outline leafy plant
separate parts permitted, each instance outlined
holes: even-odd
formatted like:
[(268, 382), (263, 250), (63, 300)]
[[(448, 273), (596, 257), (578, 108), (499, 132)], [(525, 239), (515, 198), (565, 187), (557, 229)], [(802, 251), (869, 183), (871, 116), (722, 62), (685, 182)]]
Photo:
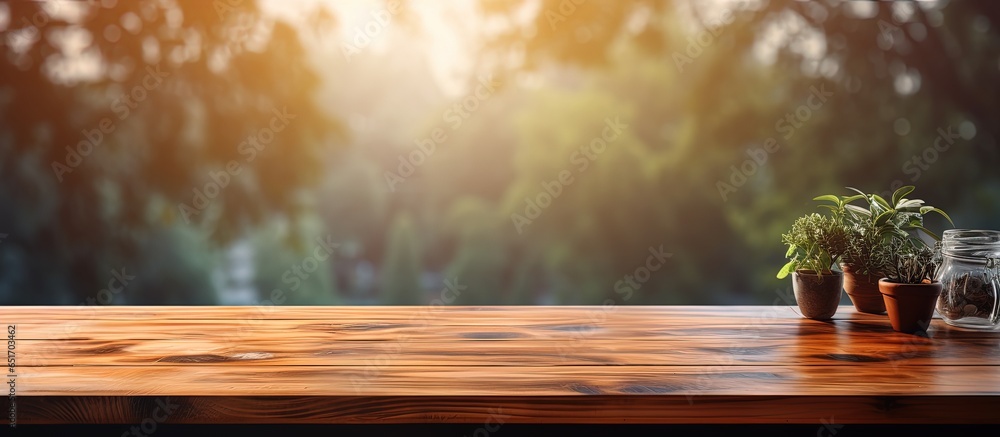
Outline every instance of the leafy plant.
[(933, 250), (925, 244), (908, 239), (894, 239), (886, 248), (886, 252), (888, 261), (884, 267), (884, 271), (887, 278), (890, 282), (909, 284), (919, 284), (925, 281), (933, 281), (940, 265), (940, 251), (937, 244)]
[(847, 238), (845, 230), (840, 221), (834, 218), (814, 213), (798, 218), (793, 224), (789, 233), (782, 235), (782, 242), (789, 246), (786, 256), (789, 260), (777, 274), (777, 278), (782, 279), (796, 270), (806, 270), (811, 271), (819, 275), (832, 273), (832, 268), (845, 251)]
[[(924, 244), (918, 237), (919, 231), (940, 242), (940, 237), (924, 227), (924, 216), (932, 212), (941, 215), (954, 225), (950, 217), (941, 209), (927, 205), (921, 199), (909, 199), (905, 197), (915, 190), (915, 186), (905, 186), (896, 190), (891, 197), (891, 203), (877, 194), (867, 194), (856, 189), (847, 187), (858, 194), (846, 196), (824, 195), (813, 199), (833, 203), (819, 206), (831, 210), (835, 219), (843, 225), (847, 234), (846, 248), (843, 257), (844, 264), (851, 266), (857, 273), (880, 276), (884, 275), (883, 267), (891, 261), (887, 256), (886, 246), (896, 240), (906, 240), (918, 246)], [(867, 202), (867, 208), (852, 204), (863, 199)]]

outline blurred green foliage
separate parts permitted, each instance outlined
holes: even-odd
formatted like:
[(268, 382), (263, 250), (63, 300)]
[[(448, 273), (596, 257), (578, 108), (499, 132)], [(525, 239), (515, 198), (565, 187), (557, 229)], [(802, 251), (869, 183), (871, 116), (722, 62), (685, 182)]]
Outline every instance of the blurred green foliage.
[[(42, 33), (82, 27), (103, 66), (126, 73), (68, 84), (52, 79), (44, 65), (63, 51), (48, 35), (23, 48), (14, 42), (42, 5), (9, 2), (0, 62), (0, 235), (0, 304), (75, 304), (97, 296), (118, 269), (135, 276), (113, 304), (428, 304), (452, 278), (465, 287), (452, 304), (769, 304), (788, 284), (773, 277), (784, 252), (780, 238), (795, 218), (815, 210), (814, 196), (852, 186), (879, 194), (913, 183), (927, 201), (948, 211), (959, 227), (997, 229), (1000, 214), (997, 135), (1000, 130), (1000, 2), (752, 2), (544, 0), (532, 9), (523, 1), (479, 0), (477, 14), (505, 25), (473, 35), (481, 45), (462, 93), (448, 94), (435, 87), (434, 64), (408, 41), (421, 36), (410, 24), (386, 33), (385, 48), (365, 50), (344, 63), (338, 43), (306, 44), (308, 32), (269, 15), (248, 0), (232, 15), (219, 16), (208, 1), (124, 1), (109, 9), (94, 3), (82, 22), (50, 18)], [(61, 183), (51, 168), (105, 116), (118, 122), (110, 102), (142, 78), (151, 39), (171, 76)], [(268, 123), (273, 109), (287, 106), (298, 117), (249, 163), (236, 145)], [(235, 159), (242, 171), (189, 224), (177, 210)], [(616, 293), (615, 283), (637, 276), (652, 248), (662, 247), (674, 255), (631, 294)], [(448, 115), (474, 93), (484, 74), (503, 84), (457, 123)], [(114, 43), (101, 36), (130, 12), (144, 20), (142, 30)], [(437, 128), (447, 137), (414, 166), (411, 156)], [(232, 36), (246, 15), (263, 30), (249, 41)], [(401, 160), (411, 160), (412, 174), (390, 186), (385, 172), (398, 173)]]
[(420, 275), (421, 271), (419, 249), (413, 221), (407, 214), (403, 213), (396, 218), (389, 232), (388, 246), (386, 250), (385, 261), (382, 271), (382, 301), (388, 305), (417, 305), (422, 304)]

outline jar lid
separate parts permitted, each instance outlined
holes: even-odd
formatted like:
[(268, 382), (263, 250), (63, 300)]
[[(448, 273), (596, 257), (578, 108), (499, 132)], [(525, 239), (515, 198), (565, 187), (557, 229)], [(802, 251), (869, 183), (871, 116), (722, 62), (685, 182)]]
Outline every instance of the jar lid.
[(996, 258), (1000, 257), (1000, 231), (988, 230), (953, 229), (944, 231), (942, 239), (942, 251), (944, 255), (951, 256), (979, 258)]
[(978, 244), (993, 244), (1000, 243), (1000, 231), (990, 230), (951, 229), (943, 231), (943, 240), (956, 240), (967, 243)]

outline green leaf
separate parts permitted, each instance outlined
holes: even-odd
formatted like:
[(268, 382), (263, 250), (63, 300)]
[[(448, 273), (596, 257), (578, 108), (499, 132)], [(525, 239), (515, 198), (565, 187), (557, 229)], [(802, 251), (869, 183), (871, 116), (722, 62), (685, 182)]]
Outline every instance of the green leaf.
[(887, 209), (893, 209), (885, 199), (880, 196), (876, 194), (872, 194), (871, 196), (876, 202), (884, 208)]
[(860, 214), (864, 217), (869, 217), (872, 215), (870, 211), (864, 208), (854, 205), (845, 205), (845, 207), (856, 213)]
[(796, 264), (797, 266), (797, 261), (793, 260), (785, 264), (779, 271), (776, 275), (777, 279), (783, 279), (787, 277), (790, 273), (794, 271)]
[(833, 195), (824, 195), (816, 197), (812, 200), (817, 201), (827, 201), (832, 202), (837, 205), (840, 206), (842, 205), (841, 199), (837, 196)]
[(840, 199), (842, 204), (846, 204), (851, 203), (857, 200), (866, 198), (866, 196), (862, 194), (857, 195), (849, 196), (844, 196)]
[(899, 203), (896, 204), (896, 210), (908, 210), (912, 208), (916, 208), (922, 206), (925, 201), (918, 199), (901, 199)]
[(876, 235), (885, 235), (898, 232), (897, 228), (891, 223), (887, 223), (875, 229), (877, 230)]
[(829, 254), (825, 252), (821, 252), (819, 257), (820, 265), (816, 267), (818, 267), (817, 272), (827, 273), (832, 265), (833, 261)]
[(874, 222), (876, 226), (880, 226), (884, 224), (888, 223), (889, 219), (896, 214), (896, 210), (890, 210), (885, 212), (884, 212), (877, 217)]
[(911, 185), (901, 187), (894, 192), (892, 196), (892, 204), (898, 207), (899, 203), (903, 200), (905, 196), (911, 193), (915, 190), (915, 186)]
[(785, 255), (786, 258), (792, 256), (792, 255), (796, 250), (797, 249), (796, 245), (790, 245)]
[(945, 217), (952, 226), (955, 226), (951, 218), (942, 210), (938, 208), (930, 206), (925, 206), (920, 208), (920, 212), (923, 216), (929, 212), (935, 212)]

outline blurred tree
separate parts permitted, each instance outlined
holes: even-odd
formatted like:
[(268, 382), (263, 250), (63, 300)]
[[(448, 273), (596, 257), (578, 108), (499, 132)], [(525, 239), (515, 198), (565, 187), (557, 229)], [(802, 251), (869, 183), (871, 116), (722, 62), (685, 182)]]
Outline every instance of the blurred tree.
[[(292, 234), (285, 226), (270, 224), (255, 232), (253, 238), (255, 278), (254, 282), (258, 295), (258, 302), (270, 301), (273, 305), (334, 305), (340, 303), (333, 274), (333, 267), (337, 253), (326, 253), (321, 245), (317, 246), (316, 239), (325, 237), (313, 231), (301, 236)], [(317, 227), (306, 225), (306, 229)], [(289, 238), (298, 240), (290, 243)]]
[(402, 213), (395, 218), (389, 231), (388, 246), (385, 251), (386, 257), (382, 263), (380, 297), (380, 303), (387, 305), (423, 305), (427, 304), (421, 284), (421, 275), (420, 252), (414, 227), (413, 219), (407, 213)]
[(337, 155), (335, 161), (330, 163), (326, 179), (317, 192), (324, 201), (319, 204), (319, 214), (336, 241), (355, 244), (365, 250), (357, 256), (370, 260), (381, 253), (381, 246), (385, 244), (385, 230), (389, 225), (388, 194), (382, 173), (376, 165), (368, 159), (356, 148)]
[[(548, 269), (578, 297), (595, 281), (606, 284), (643, 260), (628, 255), (664, 241), (676, 254), (670, 276), (648, 284), (632, 303), (712, 303), (748, 299), (731, 293), (754, 290), (760, 300), (773, 301), (771, 267), (782, 257), (777, 238), (794, 216), (814, 209), (811, 197), (852, 185), (870, 191), (887, 191), (901, 184), (918, 183), (921, 196), (943, 205), (957, 190), (994, 191), (979, 177), (1000, 163), (997, 146), (1000, 85), (995, 80), (1000, 49), (1000, 4), (985, 2), (812, 2), (588, 1), (544, 0), (528, 8), (528, 2), (481, 0), (481, 9), (488, 18), (507, 24), (496, 34), (486, 34), (496, 66), (550, 78), (545, 87), (571, 92), (533, 115), (538, 128), (522, 129), (525, 159), (506, 199), (516, 212), (541, 180), (551, 180), (558, 166), (546, 165), (569, 144), (585, 140), (571, 136), (590, 120), (575, 108), (623, 106), (630, 110), (630, 133), (640, 140), (634, 160), (611, 154), (598, 160), (604, 168), (577, 180), (603, 180), (597, 187), (571, 186), (587, 194), (584, 202), (566, 194), (532, 223), (531, 242), (551, 260), (566, 259), (564, 267), (582, 267), (583, 273)], [(737, 192), (721, 198), (717, 183), (727, 181), (771, 137), (781, 146), (750, 174), (737, 176)], [(947, 159), (922, 163), (940, 130), (963, 133)], [(815, 87), (833, 95), (791, 129), (777, 124), (806, 104)], [(601, 105), (572, 100), (595, 87), (619, 98)], [(985, 202), (976, 213), (958, 212), (979, 222), (998, 202)], [(591, 231), (577, 234), (575, 227), (590, 221)], [(598, 78), (581, 86), (578, 76)], [(561, 121), (561, 113), (569, 113), (575, 122)]]
[[(751, 89), (731, 80), (746, 62), (761, 59), (772, 72), (786, 72), (794, 79), (824, 78), (856, 88), (849, 104), (862, 111), (838, 113), (860, 123), (851, 129), (867, 130), (874, 122), (891, 123), (908, 104), (934, 102), (924, 115), (934, 128), (947, 126), (957, 118), (976, 127), (981, 140), (974, 150), (987, 156), (995, 163), (1000, 157), (996, 145), (1000, 125), (992, 122), (1000, 116), (1000, 84), (995, 79), (1000, 48), (1000, 2), (905, 2), (843, 1), (809, 2), (774, 0), (760, 2), (738, 1), (644, 0), (571, 2), (562, 0), (542, 0), (535, 8), (525, 9), (527, 1), (480, 0), (483, 15), (507, 23), (507, 27), (487, 39), (499, 59), (521, 59), (513, 68), (531, 70), (557, 63), (601, 68), (607, 66), (622, 47), (637, 47), (678, 67), (688, 76), (694, 76), (685, 92), (698, 108), (722, 108), (733, 94), (718, 91), (735, 86), (744, 92)], [(895, 110), (875, 111), (885, 105)], [(846, 122), (838, 124), (841, 133)]]
[[(517, 52), (525, 68), (536, 68), (552, 60), (583, 65), (606, 65), (615, 49), (626, 43), (669, 58), (673, 51), (695, 39), (676, 41), (675, 20), (678, 9), (692, 17), (698, 25), (695, 31), (714, 29), (707, 45), (725, 40), (724, 47), (741, 51), (768, 37), (767, 27), (780, 26), (787, 34), (774, 47), (789, 54), (782, 62), (797, 67), (816, 68), (800, 64), (812, 55), (800, 39), (818, 30), (825, 38), (825, 55), (841, 63), (840, 67), (863, 80), (910, 74), (910, 67), (923, 77), (921, 83), (934, 90), (932, 96), (976, 114), (991, 114), (996, 110), (992, 99), (1000, 89), (997, 85), (987, 85), (985, 90), (973, 80), (993, 74), (992, 69), (977, 68), (980, 62), (995, 64), (997, 26), (989, 24), (1000, 22), (1000, 4), (993, 2), (904, 2), (847, 1), (803, 2), (786, 0), (752, 1), (674, 1), (644, 0), (569, 2), (561, 0), (541, 0), (533, 15), (523, 14), (527, 1), (480, 0), (480, 8), (487, 17), (502, 19), (508, 26), (489, 40), (495, 50)], [(726, 35), (731, 29), (747, 27), (754, 31), (750, 38), (737, 41)], [(969, 54), (978, 59), (966, 65), (960, 61)]]
[(499, 218), (492, 205), (472, 197), (456, 200), (447, 219), (449, 226), (459, 230), (459, 240), (450, 264), (445, 270), (445, 278), (458, 278), (458, 282), (467, 287), (452, 304), (457, 305), (484, 305), (509, 302), (509, 271), (510, 261), (508, 257), (510, 250), (507, 244), (508, 224)]
[[(107, 274), (107, 281), (122, 275), (128, 283), (120, 293), (122, 297), (120, 303), (131, 305), (214, 305), (218, 302), (211, 283), (210, 271), (218, 263), (203, 233), (189, 228), (176, 226), (158, 228), (148, 233), (139, 245), (143, 251), (131, 262), (127, 262), (121, 270)], [(129, 264), (139, 264), (131, 269)]]
[[(205, 275), (218, 261), (204, 237), (223, 242), (248, 232), (256, 248), (255, 282), (262, 301), (276, 288), (301, 304), (336, 302), (328, 262), (298, 285), (286, 273), (308, 257), (313, 237), (327, 233), (358, 250), (358, 270), (333, 263), (366, 284), (374, 282), (370, 260), (381, 277), (380, 303), (426, 304), (421, 272), (457, 277), (467, 288), (455, 303), (649, 304), (774, 303), (774, 290), (788, 285), (772, 278), (783, 252), (778, 237), (795, 216), (816, 209), (811, 197), (853, 185), (868, 191), (889, 191), (893, 184), (917, 183), (919, 196), (947, 209), (961, 227), (993, 227), (1000, 209), (997, 138), (1000, 2), (763, 2), (620, 0), (481, 0), (486, 50), (477, 51), (467, 83), (474, 86), (480, 72), (504, 78), (503, 91), (484, 99), (457, 125), (444, 120), (447, 113), (475, 92), (450, 97), (437, 88), (441, 70), (423, 50), (419, 35), (388, 29), (378, 50), (366, 50), (343, 63), (337, 43), (304, 49), (297, 39), (306, 34), (259, 12), (253, 2), (215, 11), (216, 2), (156, 1), (61, 5), (84, 12), (64, 15), (46, 3), (0, 2), (0, 47), (0, 234), (0, 303), (76, 303), (97, 293), (121, 266), (137, 278), (119, 298), (128, 302), (205, 302)], [(434, 127), (444, 129), (448, 137), (395, 192), (388, 188), (382, 172), (394, 169)], [(675, 256), (630, 295), (616, 293), (616, 285), (645, 264), (650, 249), (661, 245)], [(336, 129), (312, 104), (313, 98), (350, 121), (352, 149), (325, 154), (322, 146)], [(286, 105), (295, 118), (258, 149), (238, 146)], [(829, 98), (788, 130), (787, 117), (802, 111), (815, 88), (830, 91)], [(593, 145), (611, 118), (626, 126), (599, 154)], [(948, 151), (933, 151), (940, 130), (961, 133)], [(167, 76), (145, 90), (146, 66)], [(179, 204), (193, 205), (192, 226), (184, 223)], [(99, 135), (92, 152), (69, 152)], [(770, 137), (780, 146), (774, 153), (759, 154)], [(312, 207), (313, 183), (320, 186), (321, 207)], [(309, 65), (324, 65), (324, 88)], [(115, 123), (110, 134), (99, 131), (103, 116)], [(554, 184), (566, 170), (573, 182)], [(720, 196), (719, 182), (735, 186)], [(240, 174), (225, 175), (231, 160)]]
[[(229, 2), (190, 0), (148, 0), (113, 2), (6, 2), (0, 5), (4, 38), (0, 39), (0, 211), (0, 229), (9, 234), (1, 250), (9, 262), (0, 266), (0, 283), (13, 281), (18, 290), (33, 290), (29, 297), (0, 294), (0, 302), (75, 302), (95, 292), (111, 267), (144, 254), (145, 233), (181, 220), (202, 226), (216, 241), (225, 242), (242, 233), (243, 228), (279, 211), (292, 214), (297, 197), (287, 194), (316, 181), (322, 148), (338, 130), (337, 124), (317, 110), (312, 99), (319, 80), (308, 64), (295, 28), (262, 14), (255, 1)], [(8, 266), (17, 266), (23, 273), (12, 273)]]

